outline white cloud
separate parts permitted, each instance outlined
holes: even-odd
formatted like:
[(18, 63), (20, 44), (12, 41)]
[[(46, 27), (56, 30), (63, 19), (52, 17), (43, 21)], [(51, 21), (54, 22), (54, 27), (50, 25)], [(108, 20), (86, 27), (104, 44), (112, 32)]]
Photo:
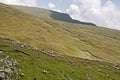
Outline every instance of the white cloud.
[(50, 1), (48, 5), (50, 9), (55, 9), (55, 5), (52, 3)]
[(100, 26), (104, 26), (103, 27), (105, 26), (109, 28), (118, 29), (120, 30), (120, 21), (119, 23), (120, 19), (120, 10), (118, 10), (116, 6), (115, 6), (111, 0), (107, 0), (104, 4), (102, 4), (102, 0), (73, 0), (73, 4), (70, 5), (69, 9), (67, 9), (67, 13), (69, 13), (70, 14), (72, 18), (77, 19), (82, 21), (91, 22), (96, 24)]
[(52, 3), (50, 1), (48, 5), (49, 9), (50, 9), (54, 11), (61, 12), (63, 11), (56, 9), (56, 6)]
[(18, 5), (31, 6), (37, 6), (37, 1), (35, 0), (0, 0), (0, 2), (7, 4)]

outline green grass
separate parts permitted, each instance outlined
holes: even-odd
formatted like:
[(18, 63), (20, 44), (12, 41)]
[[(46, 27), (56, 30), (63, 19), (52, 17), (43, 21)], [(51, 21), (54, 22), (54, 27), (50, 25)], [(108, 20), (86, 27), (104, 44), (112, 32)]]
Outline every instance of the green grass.
[[(102, 61), (114, 63), (120, 63), (120, 48), (119, 50), (120, 44), (120, 31), (109, 29), (96, 27), (84, 25), (76, 24), (69, 23), (55, 20), (50, 17), (50, 15), (51, 13), (47, 10), (35, 8), (33, 9), (34, 8), (20, 7), (22, 8), (18, 7), (16, 8), (24, 11), (22, 11), (16, 10), (15, 7), (13, 9), (11, 6), (3, 5), (5, 4), (0, 4), (0, 37), (9, 39), (13, 40), (17, 40), (23, 42), (24, 42), (34, 47), (37, 47), (43, 49), (47, 51), (51, 51), (60, 54), (64, 54), (70, 56), (78, 57), (92, 60), (96, 60), (96, 57), (100, 58)], [(83, 51), (86, 50), (93, 54), (91, 55), (85, 54)], [(26, 13), (22, 12), (25, 11)], [(35, 11), (30, 11), (33, 10)]]
[[(25, 75), (20, 77), (20, 80), (34, 80), (35, 77), (38, 80), (91, 80), (120, 80), (120, 75), (119, 77), (120, 71), (113, 67), (115, 65), (113, 64), (102, 62), (86, 60), (79, 58), (72, 57), (63, 55), (59, 56), (57, 56), (59, 54), (54, 54), (55, 56), (50, 56), (35, 50), (30, 50), (27, 48), (21, 48), (19, 44), (17, 45), (13, 45), (13, 41), (6, 39), (0, 38), (0, 50), (3, 50), (3, 54), (0, 54), (0, 59), (6, 57), (6, 56), (10, 56), (10, 58), (12, 58), (18, 61), (19, 64), (17, 68), (22, 71), (19, 71), (19, 74), (23, 73)], [(44, 70), (48, 72), (47, 73), (43, 73)], [(26, 55), (22, 53), (26, 53), (28, 55)], [(21, 51), (23, 52), (18, 52)]]

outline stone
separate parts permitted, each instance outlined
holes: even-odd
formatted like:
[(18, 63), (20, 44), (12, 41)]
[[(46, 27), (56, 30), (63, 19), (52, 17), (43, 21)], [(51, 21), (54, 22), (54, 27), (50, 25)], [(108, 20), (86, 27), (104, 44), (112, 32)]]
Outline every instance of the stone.
[(102, 65), (99, 66), (102, 68), (104, 68), (104, 66)]
[(22, 73), (20, 74), (18, 75), (22, 77), (24, 76), (24, 73)]
[(0, 73), (0, 80), (3, 80), (4, 78)]
[(69, 79), (67, 80), (73, 80), (73, 79), (69, 77)]
[(118, 70), (120, 70), (120, 68), (118, 67), (115, 68)]
[(55, 55), (53, 54), (50, 56), (55, 57)]
[(76, 63), (72, 63), (73, 66), (77, 64)]
[(102, 71), (100, 70), (102, 69), (98, 69), (98, 72)]
[(19, 69), (19, 72), (21, 72), (21, 69)]
[(24, 73), (20, 74), (23, 76), (24, 76)]
[(4, 51), (0, 51), (0, 54), (4, 53), (2, 52)]
[(31, 50), (33, 48), (29, 47), (27, 48)]
[(9, 68), (8, 68), (4, 70), (6, 73), (12, 73), (13, 71)]
[(109, 77), (109, 74), (106, 74), (107, 77)]
[(21, 45), (22, 48), (24, 48), (24, 45)]
[(118, 70), (120, 69), (119, 65), (118, 64), (114, 64), (113, 67)]
[(45, 74), (47, 74), (49, 72), (46, 70), (41, 71)]

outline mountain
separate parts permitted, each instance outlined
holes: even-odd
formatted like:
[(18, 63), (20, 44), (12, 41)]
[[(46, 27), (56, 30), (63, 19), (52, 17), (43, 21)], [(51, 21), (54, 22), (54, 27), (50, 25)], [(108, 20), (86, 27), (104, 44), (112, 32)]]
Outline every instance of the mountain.
[[(46, 12), (49, 13), (50, 16), (48, 17), (51, 18), (62, 21), (67, 22), (81, 24), (93, 26), (97, 26), (96, 25), (92, 23), (82, 22), (77, 20), (73, 20), (68, 14), (64, 13), (57, 12), (45, 9), (38, 8), (34, 7), (29, 7), (17, 6), (13, 5), (15, 6), (12, 5), (12, 7), (22, 10), (23, 10), (23, 11), (38, 17), (41, 17), (41, 15), (45, 16), (44, 15), (43, 13), (47, 14), (46, 13)], [(31, 11), (32, 8), (32, 13)], [(38, 15), (39, 13), (40, 15)], [(43, 14), (41, 14), (41, 13), (42, 13)]]
[[(0, 68), (1, 67), (5, 67), (2, 65), (6, 63), (5, 61), (9, 62), (14, 63), (13, 60), (15, 60), (19, 63), (15, 66), (15, 70), (10, 68), (8, 69), (7, 67), (12, 67), (7, 64), (6, 69), (10, 71), (2, 70), (0, 69), (0, 80), (1, 78), (1, 70), (2, 72), (6, 72), (8, 73), (13, 71), (12, 78), (17, 79), (15, 78), (20, 78), (20, 80), (33, 80), (37, 79), (50, 80), (80, 80), (78, 79), (85, 80), (96, 80), (100, 79), (103, 80), (107, 80), (111, 79), (114, 80), (118, 80), (120, 79), (119, 75), (120, 71), (120, 48), (119, 50), (120, 44), (120, 31), (118, 30), (114, 30), (90, 25), (78, 24), (66, 21), (55, 19), (51, 17), (52, 11), (44, 9), (38, 8), (29, 7), (21, 6), (14, 6), (2, 4), (0, 4)], [(59, 13), (55, 12), (58, 14), (63, 15), (62, 13)], [(10, 76), (7, 73), (6, 76)], [(69, 17), (68, 15), (64, 14), (65, 17), (65, 15)]]
[(73, 20), (68, 14), (56, 12), (54, 11), (50, 11), (52, 12), (51, 17), (54, 19), (63, 21), (68, 22), (74, 23), (87, 25), (96, 26), (96, 25), (92, 23), (89, 23), (85, 22), (87, 23), (76, 20)]

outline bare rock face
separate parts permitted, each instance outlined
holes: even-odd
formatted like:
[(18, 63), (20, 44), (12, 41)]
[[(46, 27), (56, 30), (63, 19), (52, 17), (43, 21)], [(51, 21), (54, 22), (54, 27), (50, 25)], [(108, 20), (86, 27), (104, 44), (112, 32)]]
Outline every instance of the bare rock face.
[(17, 68), (18, 62), (17, 61), (13, 59), (8, 56), (2, 59), (0, 59), (0, 65), (1, 63), (0, 68), (0, 80), (13, 80), (13, 78), (17, 80), (18, 80), (18, 72)]

